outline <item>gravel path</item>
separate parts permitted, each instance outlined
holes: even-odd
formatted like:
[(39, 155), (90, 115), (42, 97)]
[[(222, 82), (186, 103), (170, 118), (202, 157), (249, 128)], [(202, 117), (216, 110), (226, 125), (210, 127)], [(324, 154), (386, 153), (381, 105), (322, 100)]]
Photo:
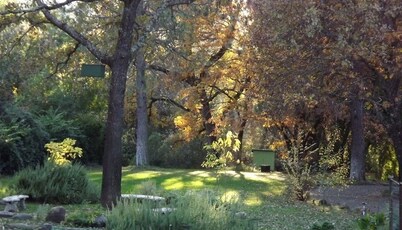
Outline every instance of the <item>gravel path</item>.
[(320, 187), (312, 190), (310, 193), (311, 198), (317, 200), (325, 200), (328, 204), (333, 205), (338, 205), (345, 206), (354, 211), (356, 210), (360, 211), (363, 207), (362, 202), (366, 203), (367, 210), (370, 212), (388, 212), (389, 206), (389, 185), (376, 184), (374, 185), (351, 185), (343, 187)]

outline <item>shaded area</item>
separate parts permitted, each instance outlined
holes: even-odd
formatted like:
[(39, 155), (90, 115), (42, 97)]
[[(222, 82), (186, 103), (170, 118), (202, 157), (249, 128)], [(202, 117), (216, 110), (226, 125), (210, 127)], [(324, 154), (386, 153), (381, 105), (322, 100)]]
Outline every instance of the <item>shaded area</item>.
[(368, 212), (380, 212), (387, 213), (389, 208), (389, 185), (381, 184), (374, 184), (372, 185), (352, 185), (341, 187), (319, 187), (310, 191), (311, 198), (314, 199), (325, 200), (328, 204), (333, 205), (338, 205), (346, 207), (353, 211), (357, 211), (361, 212), (363, 206), (363, 202), (366, 203), (366, 207)]

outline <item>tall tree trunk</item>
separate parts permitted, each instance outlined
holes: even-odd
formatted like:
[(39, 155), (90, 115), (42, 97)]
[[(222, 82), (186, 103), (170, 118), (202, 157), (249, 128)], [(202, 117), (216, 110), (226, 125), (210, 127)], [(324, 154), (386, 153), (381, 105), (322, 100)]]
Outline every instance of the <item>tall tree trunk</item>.
[(121, 139), (123, 131), (124, 111), (124, 102), (127, 74), (132, 61), (131, 46), (133, 39), (133, 32), (136, 16), (136, 10), (140, 0), (135, 1), (125, 1), (123, 13), (121, 21), (119, 37), (116, 45), (116, 49), (112, 58), (110, 65), (112, 72), (110, 89), (109, 94), (109, 99), (107, 119), (105, 131), (105, 142), (103, 158), (103, 173), (102, 180), (101, 203), (103, 206), (111, 208), (113, 205), (121, 195), (122, 157), (122, 141)]
[(351, 120), (351, 132), (352, 136), (351, 151), (350, 177), (351, 180), (361, 181), (365, 181), (365, 152), (364, 129), (364, 123), (363, 118), (364, 114), (363, 109), (363, 100), (359, 99), (357, 95), (353, 95), (350, 106)]
[(141, 49), (137, 52), (136, 59), (136, 66), (137, 70), (136, 83), (136, 92), (137, 108), (136, 112), (137, 116), (137, 128), (136, 130), (137, 134), (136, 149), (136, 166), (144, 166), (148, 164), (147, 151), (148, 129), (147, 104), (146, 86), (145, 71), (146, 66), (143, 49)]
[(122, 150), (121, 148), (122, 144), (122, 140), (121, 140), (123, 128), (124, 106), (124, 99), (126, 83), (126, 78), (129, 64), (129, 60), (123, 59), (118, 59), (114, 64), (113, 62), (112, 71), (111, 86), (109, 96), (109, 103), (107, 121), (105, 131), (105, 142), (103, 158), (103, 172), (102, 183), (101, 202), (103, 206), (111, 208), (113, 203), (115, 203), (117, 198), (121, 196)]

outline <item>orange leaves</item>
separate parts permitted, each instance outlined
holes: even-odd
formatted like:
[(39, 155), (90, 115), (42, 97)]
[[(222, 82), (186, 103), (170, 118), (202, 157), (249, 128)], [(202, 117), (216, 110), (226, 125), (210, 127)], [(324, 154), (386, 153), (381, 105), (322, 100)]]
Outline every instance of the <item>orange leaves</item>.
[(190, 113), (187, 113), (183, 115), (180, 115), (174, 118), (174, 123), (176, 127), (180, 130), (180, 134), (184, 140), (189, 141), (197, 135), (200, 125), (200, 121), (195, 116)]

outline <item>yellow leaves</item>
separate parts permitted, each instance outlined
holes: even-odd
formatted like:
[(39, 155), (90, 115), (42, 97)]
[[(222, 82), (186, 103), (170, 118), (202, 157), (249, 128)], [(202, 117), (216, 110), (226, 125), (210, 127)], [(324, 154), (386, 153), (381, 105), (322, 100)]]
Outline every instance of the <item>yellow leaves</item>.
[(46, 150), (48, 151), (50, 155), (48, 159), (50, 161), (58, 165), (62, 165), (71, 164), (71, 160), (82, 157), (83, 153), (82, 148), (78, 147), (74, 147), (76, 140), (68, 138), (67, 138), (60, 142), (51, 142), (45, 145)]
[(183, 138), (187, 141), (189, 141), (198, 134), (200, 123), (192, 114), (188, 113), (187, 114), (180, 116), (178, 116), (174, 118), (174, 122), (175, 126), (179, 129)]

